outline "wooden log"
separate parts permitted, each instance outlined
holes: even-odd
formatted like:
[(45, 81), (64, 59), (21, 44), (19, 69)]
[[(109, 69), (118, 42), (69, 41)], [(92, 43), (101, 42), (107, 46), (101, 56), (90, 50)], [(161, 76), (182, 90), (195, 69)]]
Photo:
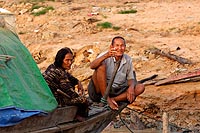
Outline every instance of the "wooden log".
[(176, 76), (172, 76), (163, 80), (159, 81), (156, 83), (154, 84), (157, 86), (169, 83), (174, 82), (180, 80), (186, 79), (189, 78), (196, 77), (200, 76), (200, 69), (196, 70), (195, 71), (182, 74), (180, 74)]
[(153, 54), (154, 54), (163, 56), (168, 58), (172, 60), (174, 60), (180, 63), (181, 64), (193, 64), (192, 61), (189, 60), (178, 56), (170, 53), (166, 53), (163, 51), (157, 48), (154, 48), (149, 51)]

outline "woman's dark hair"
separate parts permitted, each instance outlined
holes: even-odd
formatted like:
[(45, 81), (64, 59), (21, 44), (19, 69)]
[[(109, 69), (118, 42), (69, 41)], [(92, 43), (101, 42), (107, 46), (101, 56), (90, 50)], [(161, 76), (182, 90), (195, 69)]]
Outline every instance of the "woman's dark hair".
[(112, 43), (111, 43), (113, 46), (115, 39), (122, 39), (124, 41), (124, 45), (126, 45), (126, 42), (124, 38), (120, 36), (117, 36), (112, 39)]
[(61, 49), (57, 52), (55, 59), (54, 64), (56, 67), (62, 67), (62, 64), (65, 57), (65, 55), (69, 53), (73, 55), (73, 53), (70, 48), (66, 47)]

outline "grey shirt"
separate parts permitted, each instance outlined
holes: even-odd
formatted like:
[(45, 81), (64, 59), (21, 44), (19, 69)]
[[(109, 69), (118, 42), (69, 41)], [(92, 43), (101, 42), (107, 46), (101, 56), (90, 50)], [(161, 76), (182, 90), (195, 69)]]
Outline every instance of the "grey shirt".
[[(132, 79), (134, 80), (135, 78), (133, 72), (132, 58), (126, 54), (124, 54), (121, 61), (120, 65), (114, 80), (110, 94), (113, 95), (117, 95), (121, 93), (127, 89), (128, 87), (128, 80)], [(105, 58), (104, 62), (106, 65), (107, 82), (107, 84), (109, 83), (112, 77), (112, 76), (116, 62), (114, 57), (111, 57), (106, 59)], [(101, 54), (98, 57), (106, 53), (105, 52)]]

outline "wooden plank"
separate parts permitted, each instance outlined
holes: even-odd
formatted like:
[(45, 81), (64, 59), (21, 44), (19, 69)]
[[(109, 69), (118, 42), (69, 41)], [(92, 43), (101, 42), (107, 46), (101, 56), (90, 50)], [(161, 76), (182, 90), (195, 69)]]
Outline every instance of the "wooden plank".
[(37, 130), (40, 130), (46, 128), (52, 127), (57, 125), (61, 123), (73, 121), (76, 114), (77, 108), (78, 107), (72, 106), (66, 106), (68, 107), (58, 108), (54, 111), (50, 113), (46, 116), (33, 116), (28, 118), (24, 120), (20, 123), (14, 126), (4, 127), (0, 127), (0, 133), (9, 133), (7, 132), (18, 133), (29, 132)]
[(200, 76), (200, 69), (199, 69), (197, 70), (196, 70), (192, 72), (181, 74), (174, 76), (172, 76), (163, 80), (161, 80), (154, 84), (157, 86), (169, 83), (180, 80), (184, 79), (189, 78)]
[(199, 82), (200, 80), (200, 76), (196, 76), (198, 77), (194, 77), (183, 79), (177, 81), (171, 82), (174, 83), (179, 83), (192, 82)]

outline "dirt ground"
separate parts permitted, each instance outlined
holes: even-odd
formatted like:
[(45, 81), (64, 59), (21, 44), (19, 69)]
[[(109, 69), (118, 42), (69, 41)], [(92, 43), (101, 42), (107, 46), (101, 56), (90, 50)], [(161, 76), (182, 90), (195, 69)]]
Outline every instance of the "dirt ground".
[[(107, 49), (113, 37), (119, 35), (124, 37), (127, 42), (127, 52), (133, 59), (133, 63), (137, 76), (138, 80), (148, 77), (154, 74), (158, 75), (155, 79), (161, 79), (169, 77), (171, 75), (175, 75), (199, 69), (200, 43), (200, 2), (197, 0), (120, 0), (111, 0), (107, 1), (103, 0), (58, 0), (55, 2), (49, 1), (38, 3), (38, 5), (51, 6), (55, 9), (43, 15), (37, 16), (33, 16), (30, 10), (33, 4), (29, 2), (22, 3), (18, 1), (8, 0), (9, 1), (0, 0), (0, 7), (12, 11), (16, 16), (16, 30), (22, 42), (30, 50), (38, 65), (42, 72), (52, 62), (57, 51), (61, 48), (66, 46), (72, 48), (76, 53), (76, 60), (72, 70), (73, 74), (83, 81), (85, 89), (87, 86), (88, 80), (93, 71), (89, 69), (89, 62), (93, 59), (102, 51)], [(153, 85), (146, 85), (146, 89), (144, 93), (136, 99), (136, 101), (129, 107), (154, 119), (160, 120), (164, 111), (168, 113), (170, 122), (184, 128), (190, 129), (194, 131), (200, 130), (200, 82), (187, 82), (185, 83), (178, 83), (174, 84), (157, 86)], [(182, 64), (163, 56), (156, 55), (151, 53), (151, 48), (157, 48), (167, 53), (170, 53), (190, 60), (193, 64)], [(114, 27), (120, 27), (119, 31), (112, 28), (104, 29), (97, 27), (97, 23), (110, 22)], [(134, 9), (138, 11), (133, 14), (120, 14), (117, 12)], [(87, 57), (83, 54), (85, 50), (92, 51)]]

